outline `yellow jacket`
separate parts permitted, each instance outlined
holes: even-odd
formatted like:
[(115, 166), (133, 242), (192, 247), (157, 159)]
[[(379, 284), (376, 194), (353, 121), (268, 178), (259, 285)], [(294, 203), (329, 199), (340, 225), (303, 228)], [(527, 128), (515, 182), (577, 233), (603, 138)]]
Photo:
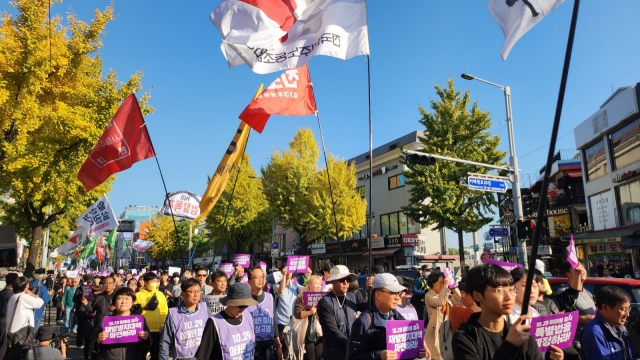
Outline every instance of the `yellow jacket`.
[(147, 310), (143, 310), (142, 314), (148, 327), (150, 332), (160, 332), (161, 325), (164, 325), (168, 312), (168, 308), (165, 296), (158, 290), (150, 291), (145, 288), (136, 293), (136, 300), (134, 304), (140, 304), (143, 309), (155, 294), (159, 303), (157, 308), (153, 311)]

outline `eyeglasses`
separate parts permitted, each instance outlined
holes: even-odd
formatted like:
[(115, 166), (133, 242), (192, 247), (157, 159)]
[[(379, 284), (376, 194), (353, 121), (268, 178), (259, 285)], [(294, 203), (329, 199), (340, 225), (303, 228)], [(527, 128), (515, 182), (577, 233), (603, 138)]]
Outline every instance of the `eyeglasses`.
[(244, 305), (240, 306), (237, 306), (241, 309), (245, 309), (249, 307), (245, 305)]
[(496, 294), (500, 297), (503, 297), (505, 293), (505, 292), (509, 294), (511, 296), (517, 295), (518, 292), (515, 286), (511, 286), (505, 287), (500, 286), (495, 289)]
[(206, 274), (198, 274), (195, 276), (200, 277), (205, 277), (208, 275)]
[(201, 294), (200, 293), (202, 292), (200, 291), (191, 290), (189, 291), (184, 291), (187, 293), (191, 295)]
[(350, 282), (348, 278), (343, 278), (345, 279), (335, 280), (338, 281), (340, 283), (348, 283)]
[(631, 310), (630, 306), (629, 308), (626, 308), (616, 309), (623, 313), (629, 314)]
[(403, 293), (404, 292), (393, 292), (382, 290), (378, 290), (381, 292), (386, 293), (392, 296), (397, 297), (401, 297)]

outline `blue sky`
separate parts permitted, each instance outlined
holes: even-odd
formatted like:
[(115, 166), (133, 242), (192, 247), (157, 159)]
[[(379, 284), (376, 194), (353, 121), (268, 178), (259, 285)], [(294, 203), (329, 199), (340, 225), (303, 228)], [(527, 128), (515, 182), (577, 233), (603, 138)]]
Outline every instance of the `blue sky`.
[[(507, 150), (504, 98), (500, 89), (475, 81), (463, 81), (459, 75), (465, 72), (512, 88), (513, 112), (517, 154), (523, 174), (536, 174), (544, 164), (556, 103), (573, 1), (567, 0), (523, 37), (512, 50), (506, 62), (501, 59), (499, 53), (503, 40), (502, 32), (488, 12), (485, 1), (376, 0), (368, 2), (368, 12), (373, 110), (373, 143), (377, 146), (420, 128), (418, 105), (428, 106), (435, 94), (433, 84), (444, 84), (449, 77), (454, 77), (458, 90), (469, 90), (482, 109), (492, 112), (495, 131), (504, 139), (500, 148)], [(267, 85), (280, 73), (257, 75), (245, 66), (229, 69), (219, 49), (221, 37), (208, 18), (218, 1), (187, 1), (113, 0), (118, 18), (108, 25), (101, 56), (106, 69), (117, 69), (121, 81), (140, 69), (143, 73), (144, 88), (152, 94), (151, 103), (157, 110), (146, 119), (169, 191), (186, 190), (201, 194), (206, 187), (207, 176), (212, 174), (238, 125), (237, 117), (248, 103), (261, 80)], [(640, 12), (640, 0), (617, 0), (613, 1), (582, 1), (557, 148), (575, 149), (572, 129), (597, 110), (616, 88), (640, 82), (640, 48), (637, 33), (637, 16)], [(367, 66), (365, 56), (346, 61), (319, 56), (311, 59), (309, 64), (328, 151), (346, 159), (368, 150)], [(150, 158), (119, 174), (109, 197), (118, 214), (127, 205), (161, 205), (164, 193), (155, 161)], [(266, 164), (272, 151), (284, 149), (299, 127), (310, 127), (319, 139), (315, 117), (283, 117), (273, 116), (262, 134), (252, 133), (247, 150), (256, 169)], [(72, 11), (87, 22), (96, 8), (104, 9), (112, 0), (68, 0), (53, 5), (53, 12), (63, 14)], [(0, 6), (0, 10), (14, 11), (6, 0)], [(455, 246), (456, 236), (450, 233), (450, 244)], [(465, 243), (471, 244), (471, 234), (466, 234)]]

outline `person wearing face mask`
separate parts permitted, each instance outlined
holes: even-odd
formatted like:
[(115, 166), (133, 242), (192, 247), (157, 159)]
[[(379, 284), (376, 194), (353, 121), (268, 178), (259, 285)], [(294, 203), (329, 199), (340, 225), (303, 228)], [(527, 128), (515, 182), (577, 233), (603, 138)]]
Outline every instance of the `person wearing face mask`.
[(157, 360), (159, 355), (159, 344), (160, 334), (164, 325), (168, 312), (168, 308), (165, 296), (157, 289), (160, 282), (158, 276), (152, 272), (148, 272), (143, 275), (145, 287), (136, 294), (135, 304), (139, 304), (142, 308), (142, 314), (145, 320), (145, 324), (148, 325), (151, 339), (151, 345), (149, 351), (151, 355), (151, 360)]
[(429, 289), (427, 285), (427, 278), (431, 271), (428, 265), (422, 265), (421, 270), (421, 276), (414, 280), (412, 293), (413, 295), (410, 301), (411, 305), (415, 308), (417, 313), (420, 320), (424, 320), (425, 306), (424, 297)]

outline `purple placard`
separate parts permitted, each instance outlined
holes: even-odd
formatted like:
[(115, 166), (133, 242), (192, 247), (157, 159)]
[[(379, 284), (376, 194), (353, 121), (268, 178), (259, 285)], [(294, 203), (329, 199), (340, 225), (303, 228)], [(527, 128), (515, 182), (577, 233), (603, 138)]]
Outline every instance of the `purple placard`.
[(139, 332), (144, 331), (144, 317), (141, 315), (131, 315), (129, 316), (105, 316), (103, 322), (103, 331), (108, 333), (109, 336), (103, 342), (103, 344), (130, 343), (139, 341)]
[(240, 266), (245, 269), (250, 267), (250, 254), (235, 254), (233, 258), (233, 265), (236, 266)]
[(316, 306), (322, 297), (328, 293), (326, 292), (317, 292), (307, 291), (303, 293), (303, 302), (304, 306), (308, 309), (313, 307)]
[[(448, 287), (451, 289), (455, 288), (456, 286), (456, 282), (452, 275), (450, 278)], [(449, 267), (443, 269), (443, 272), (445, 279), (453, 273)]]
[(260, 260), (260, 264), (259, 262), (260, 267), (265, 273), (266, 275), (267, 271), (267, 264), (265, 262), (261, 261)]
[(484, 263), (487, 263), (496, 265), (501, 267), (510, 273), (513, 269), (518, 268), (522, 268), (523, 266), (522, 264), (518, 264), (490, 259), (485, 259)]
[(83, 297), (88, 300), (93, 300), (93, 298), (92, 285), (83, 285), (82, 288), (83, 293)]
[(233, 275), (234, 271), (234, 265), (231, 263), (221, 263), (219, 266), (219, 270), (223, 271), (224, 272), (229, 276)]
[(574, 242), (573, 235), (571, 234), (570, 240), (570, 244), (567, 248), (568, 255), (567, 256), (567, 260), (571, 265), (574, 269), (578, 269), (579, 263), (578, 259)]
[(554, 345), (561, 349), (566, 348), (573, 345), (573, 341), (577, 326), (579, 317), (579, 311), (574, 311), (569, 313), (564, 313), (535, 317), (531, 319), (531, 326), (530, 333), (535, 339), (541, 351), (543, 352), (547, 351), (550, 345)]
[(247, 284), (248, 282), (248, 276), (246, 273), (240, 277), (235, 280), (238, 282), (239, 282)]
[(307, 269), (309, 266), (309, 256), (287, 256), (287, 273), (306, 273)]
[(424, 322), (420, 320), (388, 320), (386, 323), (386, 349), (396, 351), (398, 355), (398, 359), (411, 359), (418, 358), (420, 350), (424, 347)]

